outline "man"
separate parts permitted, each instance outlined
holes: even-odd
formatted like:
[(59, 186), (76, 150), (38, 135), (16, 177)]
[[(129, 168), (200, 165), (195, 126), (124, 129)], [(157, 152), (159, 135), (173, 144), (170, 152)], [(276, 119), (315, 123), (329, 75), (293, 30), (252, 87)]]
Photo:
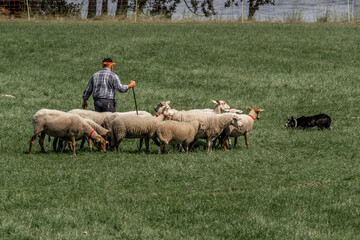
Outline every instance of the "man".
[(100, 112), (116, 112), (115, 94), (115, 90), (123, 93), (128, 91), (128, 89), (136, 86), (135, 81), (130, 81), (130, 84), (126, 85), (122, 85), (119, 78), (116, 74), (112, 72), (114, 63), (111, 58), (105, 58), (102, 62), (103, 69), (93, 75), (89, 81), (84, 92), (82, 97), (83, 99), (82, 108), (85, 109), (88, 107), (87, 101), (91, 94), (93, 95), (95, 111)]

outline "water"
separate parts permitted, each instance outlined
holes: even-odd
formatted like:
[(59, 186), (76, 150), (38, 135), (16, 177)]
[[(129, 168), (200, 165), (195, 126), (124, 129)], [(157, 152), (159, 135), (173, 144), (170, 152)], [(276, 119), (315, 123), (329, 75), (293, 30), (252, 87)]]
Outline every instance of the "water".
[[(305, 22), (314, 22), (321, 18), (327, 17), (331, 22), (332, 20), (341, 21), (348, 19), (348, 0), (291, 0), (276, 0), (276, 5), (264, 5), (256, 12), (254, 17), (256, 21), (276, 21), (299, 20)], [(242, 20), (242, 11), (244, 15), (244, 20), (246, 20), (248, 15), (248, 4), (246, 0), (244, 0), (243, 9), (240, 1), (238, 0), (238, 6), (234, 6), (227, 8), (224, 7), (224, 0), (214, 0), (214, 4), (217, 15), (210, 18), (211, 19), (226, 20)], [(186, 6), (183, 0), (178, 6), (176, 11), (171, 18), (175, 20), (188, 19), (198, 19), (202, 20), (207, 18), (203, 17), (201, 13), (198, 15), (194, 15)], [(349, 0), (350, 18), (353, 19), (360, 16), (360, 0)], [(81, 14), (83, 18), (87, 18), (88, 13), (87, 5), (88, 7), (89, 0), (67, 0), (68, 2), (83, 3)], [(118, 0), (108, 0), (108, 7), (109, 10), (107, 14), (110, 16), (115, 16), (116, 8)], [(97, 0), (97, 15), (100, 16), (101, 12), (102, 0)], [(186, 0), (189, 5), (191, 0)], [(129, 16), (133, 14), (130, 11)]]

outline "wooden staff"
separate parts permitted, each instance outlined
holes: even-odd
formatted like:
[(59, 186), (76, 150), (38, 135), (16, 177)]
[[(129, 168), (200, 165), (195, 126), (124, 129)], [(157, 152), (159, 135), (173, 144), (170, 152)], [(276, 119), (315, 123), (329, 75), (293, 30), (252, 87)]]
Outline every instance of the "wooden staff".
[(136, 109), (136, 113), (138, 116), (138, 111), (136, 99), (134, 88), (135, 87), (132, 87), (133, 95)]

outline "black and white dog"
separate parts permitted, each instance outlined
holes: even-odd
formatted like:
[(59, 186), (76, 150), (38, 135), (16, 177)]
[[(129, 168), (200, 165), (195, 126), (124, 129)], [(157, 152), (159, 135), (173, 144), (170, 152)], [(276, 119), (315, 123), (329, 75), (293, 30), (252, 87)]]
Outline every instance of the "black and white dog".
[(307, 116), (301, 116), (300, 118), (294, 119), (293, 116), (291, 117), (285, 125), (286, 128), (303, 128), (301, 129), (311, 128), (316, 126), (321, 129), (325, 129), (329, 128), (331, 123), (331, 117), (325, 114), (319, 114), (317, 115), (311, 116), (305, 117)]

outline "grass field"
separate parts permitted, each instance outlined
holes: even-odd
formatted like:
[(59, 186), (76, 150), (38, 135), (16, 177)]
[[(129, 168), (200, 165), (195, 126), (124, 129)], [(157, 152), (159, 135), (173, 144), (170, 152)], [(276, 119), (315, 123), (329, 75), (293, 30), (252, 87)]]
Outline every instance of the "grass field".
[[(0, 239), (282, 239), (358, 239), (360, 235), (360, 107), (360, 25), (294, 24), (180, 23), (155, 23), (57, 22), (28, 22), (0, 22), (0, 119), (1, 125), (0, 152), (1, 168)], [(246, 105), (265, 109), (250, 135), (250, 149), (246, 151), (244, 141), (240, 138), (237, 148), (230, 151), (217, 150), (208, 153), (200, 147), (187, 155), (173, 151), (159, 156), (155, 145), (151, 144), (151, 153), (137, 152), (138, 140), (123, 140), (122, 153), (110, 152), (89, 152), (87, 147), (74, 156), (69, 152), (58, 154), (51, 151), (51, 143), (46, 142), (47, 153), (42, 154), (36, 141), (33, 155), (26, 154), (33, 131), (31, 120), (34, 113), (41, 108), (68, 110), (81, 107), (81, 96), (91, 75), (100, 69), (101, 59), (110, 56), (116, 63), (114, 71), (126, 85), (131, 79), (137, 81), (136, 94), (139, 109), (153, 113), (154, 106), (161, 100), (169, 100), (175, 109), (212, 108), (211, 99), (224, 99), (231, 107), (245, 110)], [(333, 119), (332, 130), (285, 130), (284, 125), (289, 116), (313, 115), (318, 113), (328, 113)], [(132, 92), (117, 95), (118, 111), (135, 110)]]

